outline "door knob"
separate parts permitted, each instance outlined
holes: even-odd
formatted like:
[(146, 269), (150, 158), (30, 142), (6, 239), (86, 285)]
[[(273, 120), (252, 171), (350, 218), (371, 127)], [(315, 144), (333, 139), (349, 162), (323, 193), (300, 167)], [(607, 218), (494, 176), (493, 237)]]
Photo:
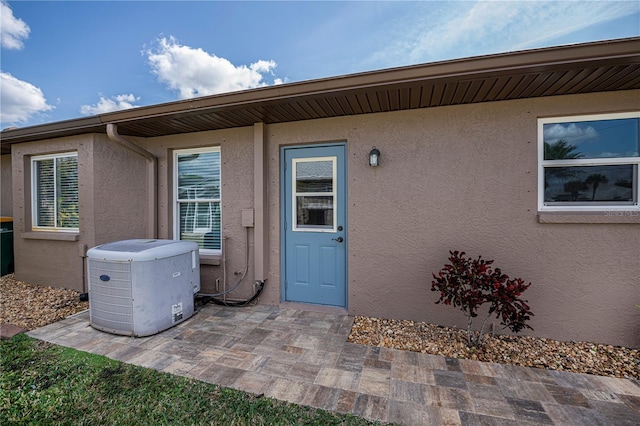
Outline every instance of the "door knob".
[(339, 237), (337, 238), (333, 238), (331, 239), (340, 243), (344, 241), (343, 237)]

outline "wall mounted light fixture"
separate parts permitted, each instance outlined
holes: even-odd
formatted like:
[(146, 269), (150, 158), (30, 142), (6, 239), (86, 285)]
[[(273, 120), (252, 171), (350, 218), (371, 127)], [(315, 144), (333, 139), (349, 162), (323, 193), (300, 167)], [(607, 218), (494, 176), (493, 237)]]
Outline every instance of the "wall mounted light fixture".
[(374, 146), (373, 147), (369, 154), (369, 165), (372, 167), (377, 167), (379, 164), (379, 159), (381, 154), (379, 150)]

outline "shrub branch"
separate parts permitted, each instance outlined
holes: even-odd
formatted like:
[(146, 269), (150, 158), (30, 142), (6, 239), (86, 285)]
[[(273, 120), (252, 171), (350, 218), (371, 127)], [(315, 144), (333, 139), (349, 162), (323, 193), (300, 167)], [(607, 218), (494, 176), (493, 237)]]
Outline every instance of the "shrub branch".
[[(511, 279), (498, 268), (492, 269), (493, 260), (485, 260), (480, 256), (476, 259), (465, 258), (465, 252), (450, 251), (449, 263), (445, 265), (437, 274), (432, 274), (433, 278), (431, 290), (440, 292), (440, 297), (436, 304), (441, 303), (458, 307), (462, 310), (467, 318), (467, 345), (472, 346), (480, 346), (487, 320), (494, 314), (502, 326), (516, 333), (526, 328), (533, 329), (526, 323), (533, 315), (526, 301), (519, 297), (532, 283), (525, 284), (523, 280), (519, 278)], [(477, 333), (473, 331), (473, 321), (478, 315), (478, 308), (485, 303), (489, 303), (489, 312)]]

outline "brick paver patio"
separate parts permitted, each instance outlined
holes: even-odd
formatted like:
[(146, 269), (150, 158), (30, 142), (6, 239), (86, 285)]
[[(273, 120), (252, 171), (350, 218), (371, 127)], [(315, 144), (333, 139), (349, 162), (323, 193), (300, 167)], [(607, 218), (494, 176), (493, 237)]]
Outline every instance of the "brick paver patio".
[(362, 416), (370, 419), (409, 425), (537, 425), (544, 424), (567, 425), (640, 425), (640, 385), (630, 380), (462, 360), (385, 348), (364, 346), (345, 342), (353, 321), (352, 317), (262, 305), (242, 308), (230, 308), (208, 304), (188, 321), (154, 336), (137, 338), (109, 334), (90, 328), (88, 311), (30, 332), (31, 337), (134, 364), (300, 404)]

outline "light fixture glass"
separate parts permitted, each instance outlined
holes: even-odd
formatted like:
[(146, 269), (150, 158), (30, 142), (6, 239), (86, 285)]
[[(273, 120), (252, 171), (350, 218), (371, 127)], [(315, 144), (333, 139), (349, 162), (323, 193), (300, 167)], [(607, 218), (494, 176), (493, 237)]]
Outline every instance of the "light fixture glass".
[(379, 164), (380, 151), (374, 146), (373, 147), (369, 154), (369, 165), (372, 167), (377, 167)]

